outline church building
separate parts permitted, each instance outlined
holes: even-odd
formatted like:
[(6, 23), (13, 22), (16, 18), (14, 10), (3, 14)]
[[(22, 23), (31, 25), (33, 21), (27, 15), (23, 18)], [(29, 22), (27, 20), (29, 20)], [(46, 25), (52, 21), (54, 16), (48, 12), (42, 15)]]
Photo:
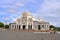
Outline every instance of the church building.
[(28, 29), (35, 30), (49, 30), (50, 29), (49, 26), (49, 22), (46, 22), (40, 19), (35, 18), (31, 15), (30, 14), (29, 12), (22, 12), (22, 13), (21, 17), (17, 18), (16, 21), (13, 22), (9, 24), (9, 29), (14, 30), (30, 30)]

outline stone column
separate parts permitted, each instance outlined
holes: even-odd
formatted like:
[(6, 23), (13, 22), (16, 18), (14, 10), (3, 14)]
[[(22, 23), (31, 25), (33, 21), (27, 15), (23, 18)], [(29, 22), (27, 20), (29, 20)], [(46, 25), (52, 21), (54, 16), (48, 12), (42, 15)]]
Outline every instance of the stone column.
[(23, 30), (23, 26), (21, 24), (21, 30)]
[(24, 29), (28, 30), (28, 17), (27, 17), (26, 21), (27, 19), (26, 24), (25, 26), (27, 27)]
[(45, 30), (47, 30), (47, 24), (45, 24), (44, 27)]
[(16, 30), (18, 30), (18, 25), (16, 25)]
[(12, 25), (10, 25), (10, 29), (12, 29)]
[(15, 29), (15, 24), (13, 28)]
[(26, 25), (26, 29), (28, 30), (28, 25)]
[(32, 29), (34, 29), (33, 23), (33, 19), (32, 22)]
[(19, 24), (17, 28), (19, 31)]
[(46, 30), (46, 27), (44, 23), (44, 27), (43, 30)]
[(18, 24), (16, 27), (16, 30), (18, 30)]
[(32, 24), (32, 28), (33, 30), (33, 26)]
[(10, 23), (9, 28), (11, 31), (11, 25)]
[(41, 28), (42, 31), (42, 23), (40, 28)]
[(17, 29), (17, 25), (16, 24), (15, 29)]

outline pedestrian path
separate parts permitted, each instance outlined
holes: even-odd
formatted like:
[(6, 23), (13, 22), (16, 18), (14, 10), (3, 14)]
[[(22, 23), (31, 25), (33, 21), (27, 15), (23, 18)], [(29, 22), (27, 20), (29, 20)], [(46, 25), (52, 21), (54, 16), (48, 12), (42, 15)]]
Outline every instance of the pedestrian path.
[(56, 32), (59, 34), (60, 34), (60, 32)]
[(51, 33), (49, 32), (32, 32), (35, 33)]

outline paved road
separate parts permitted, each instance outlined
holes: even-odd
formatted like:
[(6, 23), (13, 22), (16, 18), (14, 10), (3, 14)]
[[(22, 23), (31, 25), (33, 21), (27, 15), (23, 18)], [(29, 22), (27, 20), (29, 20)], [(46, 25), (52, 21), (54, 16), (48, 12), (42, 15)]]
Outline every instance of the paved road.
[(12, 31), (7, 30), (7, 31), (0, 30), (0, 40), (60, 40), (60, 34), (52, 34), (46, 33), (48, 34), (44, 33), (46, 34), (42, 33), (38, 33), (26, 32), (14, 31), (16, 32)]

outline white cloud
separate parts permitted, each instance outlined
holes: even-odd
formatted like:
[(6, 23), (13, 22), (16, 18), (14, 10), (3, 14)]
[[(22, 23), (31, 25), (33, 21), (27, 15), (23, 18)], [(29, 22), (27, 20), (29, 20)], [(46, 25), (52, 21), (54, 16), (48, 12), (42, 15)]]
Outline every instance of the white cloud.
[(22, 3), (17, 3), (19, 2), (15, 3), (15, 6), (20, 7), (22, 6), (23, 8), (24, 4)]
[[(37, 15), (40, 16), (43, 19), (46, 20), (52, 23), (51, 24), (55, 24), (55, 25), (58, 25), (60, 21), (60, 0), (44, 0), (42, 1), (42, 4), (38, 3), (38, 0), (0, 0), (0, 8), (4, 8), (7, 9), (7, 13), (6, 12), (2, 12), (0, 13), (1, 15), (7, 15), (8, 14), (10, 19), (15, 20), (15, 18), (19, 16), (20, 13), (21, 13), (21, 11), (27, 10), (27, 11), (30, 11), (28, 10), (29, 8), (25, 8), (25, 6), (27, 6), (26, 4), (29, 4), (32, 3), (33, 4), (33, 7), (37, 3), (40, 5), (37, 11), (35, 13), (39, 13)], [(25, 8), (25, 9), (22, 10), (19, 10), (22, 7)], [(14, 13), (14, 14), (11, 14), (9, 15), (9, 13)], [(33, 15), (37, 16), (33, 13)], [(2, 14), (2, 13), (4, 13)], [(35, 3), (35, 4), (34, 3)], [(37, 6), (37, 5), (36, 6)], [(31, 8), (31, 7), (30, 8)], [(33, 9), (32, 9), (33, 10)], [(18, 14), (17, 14), (18, 13)]]
[(8, 9), (8, 12), (11, 13), (16, 13), (16, 9)]
[(6, 9), (11, 8), (23, 7), (25, 5), (21, 3), (14, 3), (16, 4), (11, 5), (13, 4), (6, 4), (0, 5), (1, 8), (8, 8)]
[[(51, 22), (51, 24), (54, 23), (55, 25), (60, 26), (60, 25), (58, 25), (60, 21), (59, 20), (60, 20), (60, 1), (59, 0), (43, 0), (43, 2), (42, 5), (41, 4), (37, 11), (35, 13), (38, 13), (38, 15), (45, 19), (43, 19), (48, 21)], [(49, 18), (51, 18), (49, 19)], [(59, 22), (58, 22), (59, 21)]]

